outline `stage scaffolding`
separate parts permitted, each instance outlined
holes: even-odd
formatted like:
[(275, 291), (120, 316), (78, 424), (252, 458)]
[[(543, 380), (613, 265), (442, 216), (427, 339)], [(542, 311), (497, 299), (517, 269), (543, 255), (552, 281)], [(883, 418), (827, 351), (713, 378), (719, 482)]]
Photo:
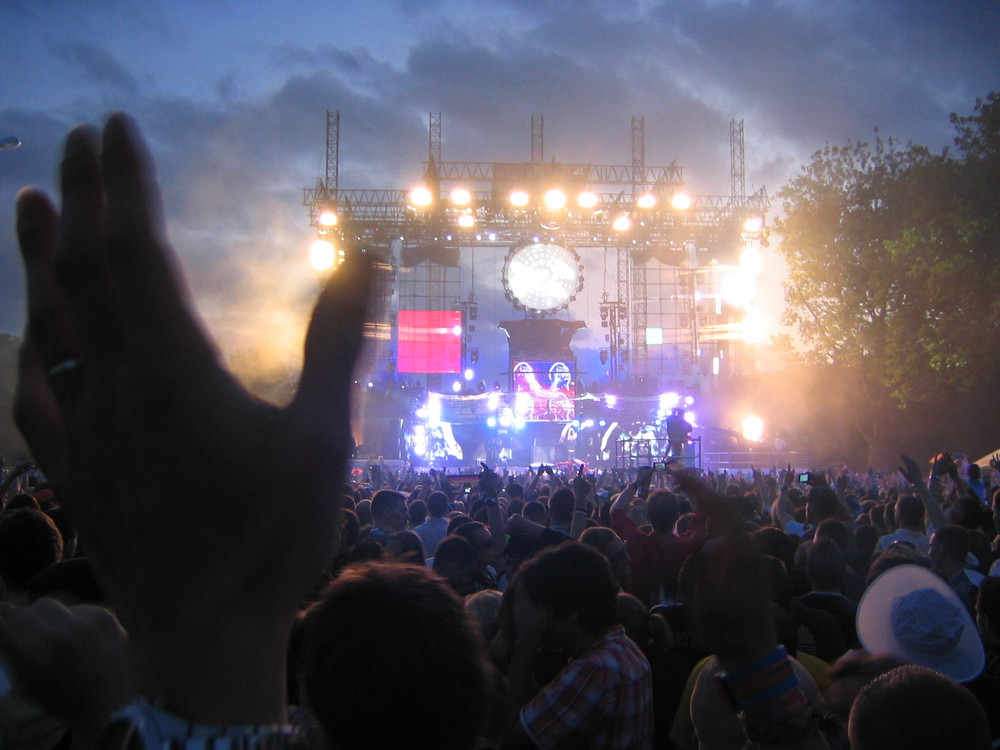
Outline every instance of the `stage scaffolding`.
[[(508, 247), (540, 238), (569, 247), (605, 253), (614, 272), (600, 302), (584, 313), (587, 327), (607, 336), (594, 375), (615, 384), (649, 378), (688, 386), (721, 371), (738, 375), (747, 363), (735, 335), (741, 312), (723, 298), (725, 278), (732, 275), (742, 249), (767, 240), (766, 228), (748, 233), (742, 228), (748, 217), (764, 218), (771, 202), (764, 187), (749, 195), (692, 195), (690, 208), (673, 208), (672, 201), (684, 188), (683, 168), (675, 163), (652, 167), (645, 163), (646, 123), (633, 117), (631, 165), (571, 164), (545, 162), (541, 115), (532, 117), (531, 161), (515, 163), (442, 160), (442, 122), (439, 112), (429, 117), (428, 159), (424, 162), (424, 180), (435, 202), (428, 208), (413, 207), (404, 189), (346, 189), (339, 187), (340, 113), (327, 113), (326, 175), (304, 191), (303, 202), (317, 231), (349, 247), (371, 248), (385, 261), (378, 294), (384, 317), (371, 331), (370, 363), (377, 372), (392, 372), (395, 346), (393, 338), (397, 310), (463, 310), (464, 318), (477, 291), (487, 285), (481, 274), (491, 272), (485, 263), (477, 276), (467, 270), (471, 258), (501, 255)], [(514, 185), (540, 186), (550, 182), (571, 189), (588, 189), (596, 194), (597, 205), (587, 212), (570, 206), (556, 218), (534, 207), (514, 209), (504, 199)], [(471, 208), (459, 208), (447, 202), (452, 189), (461, 186), (471, 191)], [(613, 232), (610, 219), (623, 211), (635, 219), (631, 231)], [(742, 154), (742, 122), (730, 128), (733, 154)], [(339, 216), (336, 227), (322, 227), (318, 217), (328, 209)], [(511, 317), (510, 307), (492, 306), (495, 320)], [(488, 305), (481, 304), (479, 327), (490, 326)], [(655, 208), (638, 208), (641, 196), (653, 195)], [(456, 220), (464, 214), (474, 217), (472, 227), (459, 227)], [(732, 189), (745, 192), (742, 170)], [(467, 332), (462, 355), (476, 344)], [(611, 309), (611, 326), (602, 325), (603, 313)], [(585, 284), (603, 283), (589, 277)]]

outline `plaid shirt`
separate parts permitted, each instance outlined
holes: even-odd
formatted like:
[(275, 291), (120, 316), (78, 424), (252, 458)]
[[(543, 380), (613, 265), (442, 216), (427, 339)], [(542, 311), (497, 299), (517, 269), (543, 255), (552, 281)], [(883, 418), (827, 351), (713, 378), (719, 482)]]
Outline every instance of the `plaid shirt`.
[(653, 723), (652, 690), (649, 664), (642, 652), (627, 636), (621, 626), (616, 626), (594, 644), (590, 650), (572, 661), (520, 711), (520, 724), (538, 748), (564, 748), (604, 750), (651, 749)]

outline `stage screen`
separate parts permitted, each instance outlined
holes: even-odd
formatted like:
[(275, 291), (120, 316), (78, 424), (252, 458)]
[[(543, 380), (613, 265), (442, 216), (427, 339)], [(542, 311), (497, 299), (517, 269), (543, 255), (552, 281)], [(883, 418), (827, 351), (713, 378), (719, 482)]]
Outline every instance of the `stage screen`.
[(461, 364), (461, 346), (462, 336), (460, 311), (441, 311), (399, 310), (398, 315), (398, 355), (397, 370), (401, 373), (423, 374), (444, 373), (459, 373)]
[(529, 421), (558, 421), (573, 420), (575, 411), (574, 399), (575, 393), (575, 361), (554, 361), (522, 360), (514, 362), (512, 369), (512, 380), (514, 396), (514, 416)]

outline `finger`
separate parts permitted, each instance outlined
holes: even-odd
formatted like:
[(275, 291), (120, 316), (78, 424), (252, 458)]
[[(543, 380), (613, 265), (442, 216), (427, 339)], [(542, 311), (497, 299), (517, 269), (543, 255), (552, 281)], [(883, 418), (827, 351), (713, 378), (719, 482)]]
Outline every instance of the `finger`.
[(349, 419), (349, 404), (346, 395), (350, 386), (356, 361), (361, 350), (363, 330), (368, 317), (369, 288), (372, 272), (368, 259), (361, 255), (350, 258), (334, 271), (322, 293), (313, 314), (306, 337), (303, 367), (300, 386), (291, 408), (293, 412), (307, 419), (318, 419), (334, 429), (342, 429)]
[(61, 477), (61, 459), (65, 437), (65, 425), (62, 412), (45, 377), (45, 371), (38, 353), (30, 339), (21, 345), (18, 362), (18, 379), (13, 401), (13, 415), (18, 428), (27, 440), (33, 456), (51, 480), (58, 483)]
[(105, 248), (105, 226), (104, 186), (100, 162), (98, 132), (90, 126), (82, 125), (73, 129), (67, 137), (60, 169), (62, 216), (59, 226), (56, 276), (74, 325), (74, 329), (83, 357), (93, 361), (95, 355), (115, 345), (119, 340), (117, 323), (108, 275)]
[(16, 223), (18, 239), (26, 274), (28, 306), (28, 317), (26, 339), (32, 341), (44, 371), (77, 354), (77, 348), (68, 312), (55, 276), (56, 239), (59, 218), (55, 208), (47, 196), (31, 187), (19, 192), (16, 205)]
[(110, 276), (118, 298), (130, 343), (148, 344), (149, 348), (163, 355), (177, 355), (179, 350), (194, 349), (197, 355), (207, 354), (214, 361), (212, 348), (189, 307), (187, 291), (175, 258), (166, 240), (160, 195), (152, 159), (135, 123), (126, 115), (119, 113), (110, 117), (104, 131), (102, 163), (107, 199), (106, 236)]
[(62, 410), (46, 378), (46, 373), (53, 365), (76, 356), (76, 347), (67, 310), (55, 279), (53, 265), (58, 216), (50, 200), (40, 192), (30, 188), (21, 191), (17, 199), (17, 233), (26, 273), (28, 305), (28, 319), (25, 337), (18, 357), (18, 380), (14, 397), (13, 412), (16, 423), (28, 442), (35, 457), (52, 479), (56, 479), (60, 468), (55, 464), (61, 453), (65, 428)]

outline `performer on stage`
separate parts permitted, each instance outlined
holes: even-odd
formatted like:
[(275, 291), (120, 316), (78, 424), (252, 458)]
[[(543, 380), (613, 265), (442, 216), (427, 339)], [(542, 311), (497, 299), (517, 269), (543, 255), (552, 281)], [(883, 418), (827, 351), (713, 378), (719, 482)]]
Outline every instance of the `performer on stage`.
[(683, 458), (685, 451), (684, 447), (694, 427), (684, 419), (685, 411), (681, 408), (674, 408), (666, 421), (667, 434), (669, 447), (668, 455), (672, 457)]

